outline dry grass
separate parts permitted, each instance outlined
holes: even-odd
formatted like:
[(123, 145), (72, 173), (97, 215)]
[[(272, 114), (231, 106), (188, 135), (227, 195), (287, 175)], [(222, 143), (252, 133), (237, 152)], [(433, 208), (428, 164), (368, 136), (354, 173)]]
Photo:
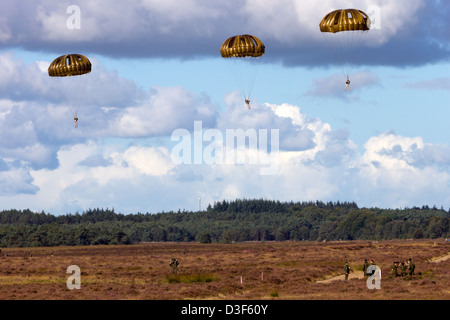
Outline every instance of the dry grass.
[[(362, 241), (317, 243), (307, 242), (280, 242), (220, 244), (174, 243), (153, 243), (129, 246), (103, 246), (1, 249), (9, 256), (0, 258), (0, 300), (23, 299), (27, 300), (48, 299), (53, 300), (92, 299), (107, 300), (142, 299), (163, 300), (186, 299), (255, 299), (259, 300), (270, 299), (284, 300), (339, 299), (351, 300), (370, 299), (380, 300), (431, 299), (450, 299), (450, 260), (444, 259), (437, 263), (431, 262), (433, 258), (447, 256), (450, 252), (450, 247), (441, 240), (434, 247), (434, 240), (416, 241), (381, 241), (377, 243)], [(348, 281), (334, 281), (323, 283), (319, 281), (343, 274), (344, 261), (348, 261), (353, 270), (361, 270), (364, 258), (373, 259), (382, 270), (381, 290), (369, 290), (364, 279), (353, 278)], [(412, 278), (394, 278), (389, 275), (392, 261), (411, 258), (415, 261), (417, 275)], [(66, 272), (69, 265), (78, 265), (81, 270), (81, 290), (69, 290), (65, 284), (69, 276)], [(180, 263), (177, 275), (173, 275), (169, 264), (172, 257), (176, 257)]]
[(189, 283), (202, 282), (207, 283), (212, 281), (217, 280), (217, 277), (211, 274), (203, 274), (193, 273), (195, 274), (167, 275), (166, 278), (167, 282), (170, 283)]

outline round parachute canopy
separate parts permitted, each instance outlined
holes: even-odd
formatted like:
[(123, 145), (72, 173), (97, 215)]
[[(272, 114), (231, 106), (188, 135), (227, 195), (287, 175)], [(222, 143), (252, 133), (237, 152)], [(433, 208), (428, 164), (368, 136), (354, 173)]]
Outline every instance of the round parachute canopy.
[(222, 45), (220, 51), (223, 58), (251, 57), (259, 57), (265, 54), (265, 47), (263, 43), (256, 37), (252, 35), (237, 35), (226, 40)]
[(336, 33), (346, 31), (366, 31), (370, 30), (371, 21), (367, 14), (360, 10), (354, 9), (339, 9), (341, 10), (336, 10), (329, 13), (324, 17), (320, 23), (320, 28), (321, 32), (325, 32)]
[(48, 69), (48, 73), (50, 77), (64, 77), (80, 75), (86, 74), (90, 72), (92, 67), (91, 63), (88, 58), (80, 54), (67, 54), (69, 55), (64, 55), (57, 58), (51, 63)]

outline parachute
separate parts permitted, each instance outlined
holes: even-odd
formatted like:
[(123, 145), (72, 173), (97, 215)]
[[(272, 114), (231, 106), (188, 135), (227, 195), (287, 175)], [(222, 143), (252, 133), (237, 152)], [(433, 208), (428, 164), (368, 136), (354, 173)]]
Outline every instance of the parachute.
[(67, 54), (57, 58), (49, 65), (48, 72), (49, 76), (58, 80), (59, 87), (66, 100), (66, 102), (71, 110), (74, 118), (75, 128), (78, 128), (78, 111), (81, 105), (87, 83), (86, 80), (86, 75), (91, 72), (92, 66), (88, 58), (80, 54)]
[(254, 83), (256, 78), (258, 63), (260, 59), (265, 53), (265, 46), (256, 36), (244, 34), (246, 35), (239, 35), (228, 38), (222, 45), (220, 51), (222, 58), (230, 60), (232, 72), (237, 83), (244, 97), (244, 100), (247, 105), (248, 109), (250, 109), (250, 98)]
[(346, 91), (348, 91), (348, 87), (350, 83), (349, 79), (352, 67), (355, 63), (360, 53), (361, 48), (367, 34), (370, 29), (371, 21), (367, 14), (360, 10), (356, 9), (339, 9), (329, 13), (324, 17), (320, 23), (320, 30), (330, 45), (330, 48), (334, 55), (337, 63), (342, 67), (344, 73), (347, 77), (347, 83)]

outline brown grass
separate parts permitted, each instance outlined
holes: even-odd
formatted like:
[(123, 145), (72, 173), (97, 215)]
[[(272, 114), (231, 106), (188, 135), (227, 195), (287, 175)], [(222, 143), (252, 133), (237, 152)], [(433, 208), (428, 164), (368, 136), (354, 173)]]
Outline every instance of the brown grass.
[[(450, 252), (450, 246), (439, 240), (434, 247), (434, 240), (406, 241), (375, 242), (363, 241), (317, 243), (307, 242), (278, 242), (223, 244), (174, 243), (153, 243), (129, 246), (102, 246), (35, 248), (2, 248), (2, 254), (7, 253), (7, 257), (0, 256), (0, 299), (5, 300), (23, 299), (28, 300), (64, 300), (87, 299), (111, 300), (140, 299), (163, 300), (186, 299), (253, 299), (262, 300), (267, 299), (288, 300), (337, 299), (352, 300), (371, 299), (375, 300), (450, 299), (450, 259), (431, 262), (433, 258), (447, 256)], [(364, 258), (373, 259), (382, 270), (381, 290), (369, 290), (364, 279), (352, 278), (348, 281), (334, 281), (323, 283), (319, 281), (342, 274), (345, 261), (356, 271), (361, 270)], [(416, 275), (412, 278), (393, 278), (390, 274), (390, 267), (393, 261), (412, 258), (416, 265)], [(65, 272), (70, 265), (78, 265), (81, 270), (81, 290), (69, 290), (65, 283), (70, 275)], [(176, 257), (180, 263), (177, 276), (173, 275), (169, 264), (172, 257)]]

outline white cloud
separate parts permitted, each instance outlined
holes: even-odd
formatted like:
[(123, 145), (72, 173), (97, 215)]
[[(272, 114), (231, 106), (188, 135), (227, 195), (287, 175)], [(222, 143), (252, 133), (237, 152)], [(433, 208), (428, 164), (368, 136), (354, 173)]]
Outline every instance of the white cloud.
[[(58, 52), (82, 47), (104, 55), (123, 57), (177, 57), (182, 59), (216, 55), (218, 46), (229, 36), (244, 33), (251, 33), (261, 37), (265, 41), (278, 47), (271, 53), (276, 55), (275, 59), (291, 61), (292, 57), (286, 57), (292, 50), (302, 57), (294, 62), (301, 65), (307, 59), (307, 64), (317, 65), (318, 61), (311, 59), (311, 46), (323, 47), (323, 39), (319, 31), (319, 23), (326, 13), (339, 8), (355, 7), (367, 12), (379, 26), (368, 34), (367, 45), (379, 47), (400, 35), (413, 36), (408, 32), (417, 27), (419, 19), (427, 19), (430, 12), (438, 10), (445, 5), (437, 2), (430, 6), (422, 0), (404, 0), (400, 1), (376, 0), (351, 1), (347, 0), (323, 0), (320, 4), (299, 0), (281, 0), (277, 1), (257, 0), (213, 1), (208, 0), (166, 1), (145, 0), (115, 1), (110, 0), (94, 1), (79, 0), (76, 4), (80, 9), (80, 30), (73, 30), (67, 27), (67, 21), (71, 15), (66, 11), (70, 4), (62, 2), (56, 3), (50, 0), (26, 1), (2, 0), (2, 7), (4, 16), (0, 21), (0, 40), (8, 47), (20, 46), (26, 49)], [(423, 33), (421, 42), (429, 46)], [(423, 63), (418, 54), (415, 58)], [(435, 40), (442, 43), (442, 39)]]
[[(32, 34), (51, 42), (63, 40), (69, 36), (74, 41), (119, 41), (131, 38), (136, 40), (146, 35), (165, 35), (180, 38), (176, 33), (183, 29), (188, 36), (204, 36), (211, 35), (225, 24), (228, 29), (231, 23), (245, 18), (244, 24), (248, 29), (258, 31), (267, 37), (286, 43), (298, 40), (319, 39), (320, 35), (317, 31), (320, 20), (329, 12), (338, 8), (346, 8), (355, 7), (374, 15), (371, 19), (380, 18), (382, 33), (377, 34), (376, 38), (379, 43), (384, 42), (412, 23), (416, 22), (419, 9), (425, 6), (424, 0), (395, 1), (379, 0), (350, 1), (346, 0), (323, 0), (319, 8), (315, 2), (306, 2), (302, 0), (281, 0), (277, 1), (259, 0), (244, 0), (231, 3), (227, 1), (189, 0), (181, 2), (177, 0), (160, 1), (152, 0), (132, 0), (125, 3), (114, 1), (101, 1), (95, 2), (82, 0), (77, 2), (81, 15), (81, 32), (67, 28), (67, 21), (71, 14), (67, 12), (68, 4), (42, 0), (38, 3), (23, 1), (20, 6), (27, 6), (27, 10), (22, 10), (23, 14), (34, 14), (33, 19), (36, 22), (28, 27), (37, 28)], [(15, 21), (4, 18), (0, 22), (3, 31), (0, 40), (6, 41), (10, 39)], [(9, 10), (10, 16), (14, 16), (15, 11)], [(369, 9), (377, 7), (379, 11)], [(6, 9), (11, 5), (7, 2)]]
[[(229, 164), (176, 164), (172, 162), (169, 149), (158, 145), (146, 146), (136, 144), (125, 146), (120, 142), (106, 142), (100, 139), (62, 147), (57, 151), (59, 164), (58, 168), (34, 170), (10, 160), (3, 163), (0, 178), (11, 191), (0, 196), (3, 205), (17, 207), (18, 203), (33, 210), (45, 210), (56, 214), (79, 211), (94, 207), (114, 207), (117, 211), (130, 213), (180, 209), (196, 210), (199, 194), (204, 207), (216, 200), (239, 198), (264, 198), (285, 201), (321, 200), (326, 201), (355, 201), (361, 206), (398, 207), (420, 205), (450, 205), (450, 159), (447, 155), (450, 146), (425, 143), (421, 137), (405, 137), (389, 132), (368, 139), (360, 156), (356, 151), (356, 147), (346, 134), (317, 119), (310, 119), (294, 105), (256, 105), (275, 119), (281, 114), (293, 127), (308, 125), (314, 136), (315, 147), (306, 150), (280, 151), (279, 170), (272, 175), (260, 175), (261, 163)], [(235, 108), (245, 108), (237, 98)], [(271, 123), (260, 122), (260, 127)]]
[(33, 184), (33, 178), (30, 174), (27, 168), (18, 167), (13, 167), (8, 170), (4, 171), (0, 171), (0, 197), (5, 196), (9, 197), (18, 194), (34, 194), (38, 191), (38, 187)]
[(133, 146), (125, 151), (124, 156), (124, 160), (131, 166), (137, 168), (141, 172), (147, 175), (156, 176), (163, 176), (169, 173), (170, 170), (175, 166), (172, 161), (170, 155), (169, 151), (165, 148), (161, 147), (157, 148), (151, 147), (149, 148)]
[(212, 125), (216, 114), (215, 107), (208, 98), (195, 96), (194, 94), (181, 87), (164, 88), (162, 87), (154, 87), (154, 93), (149, 97), (149, 101), (137, 106), (128, 107), (113, 120), (110, 125), (110, 131), (119, 136), (138, 136), (161, 135), (170, 135), (176, 128), (190, 128), (195, 120), (201, 120), (207, 125)]
[[(80, 144), (63, 147), (57, 152), (59, 165), (56, 169), (47, 169), (31, 170), (26, 168), (6, 170), (0, 173), (0, 178), (3, 182), (2, 185), (9, 188), (9, 193), (2, 192), (3, 196), (8, 195), (2, 201), (5, 205), (20, 206), (25, 206), (34, 210), (39, 210), (53, 211), (58, 214), (67, 212), (71, 210), (85, 210), (94, 206), (106, 207), (111, 204), (116, 204), (114, 197), (119, 197), (123, 200), (121, 194), (123, 186), (128, 186), (127, 193), (144, 192), (142, 183), (145, 183), (145, 177), (151, 178), (167, 175), (174, 165), (171, 161), (169, 151), (164, 148), (143, 147), (131, 146), (120, 152), (112, 146), (107, 146), (89, 140), (86, 144)], [(86, 166), (84, 161), (97, 156), (109, 161)], [(31, 192), (35, 193), (32, 195), (23, 194)], [(157, 201), (149, 195), (149, 199)]]
[[(0, 65), (4, 67), (5, 77), (0, 80), (0, 91), (7, 97), (0, 101), (0, 180), (2, 184), (0, 200), (4, 208), (21, 206), (58, 213), (72, 212), (97, 206), (102, 207), (111, 206), (125, 212), (172, 210), (179, 208), (196, 209), (198, 193), (202, 195), (203, 203), (234, 197), (263, 197), (281, 200), (355, 200), (361, 205), (390, 207), (432, 204), (448, 206), (450, 202), (449, 146), (425, 143), (421, 137), (405, 137), (389, 133), (367, 139), (363, 155), (356, 154), (357, 146), (349, 139), (346, 130), (338, 130), (319, 119), (310, 117), (297, 106), (290, 104), (255, 103), (249, 111), (237, 93), (229, 94), (225, 97), (225, 111), (220, 112), (207, 96), (196, 94), (182, 87), (156, 87), (142, 91), (132, 82), (100, 66), (94, 57), (95, 76), (92, 81), (93, 89), (90, 105), (80, 111), (80, 130), (74, 130), (71, 117), (64, 106), (57, 102), (56, 95), (50, 98), (46, 81), (21, 81), (29, 75), (45, 75), (48, 62), (42, 61), (26, 65), (11, 54), (0, 54)], [(177, 128), (191, 129), (195, 120), (203, 120), (204, 128), (235, 129), (280, 129), (280, 170), (270, 177), (260, 175), (261, 165), (174, 165), (167, 147), (170, 133)], [(352, 89), (379, 85), (378, 77), (370, 73), (361, 73), (352, 77)], [(314, 83), (310, 93), (319, 94), (318, 89), (331, 83), (329, 94), (344, 93), (341, 79), (328, 78)], [(156, 137), (150, 144), (147, 137)], [(13, 83), (17, 91), (10, 91)]]
[(337, 9), (352, 8), (357, 8), (367, 13), (374, 22), (373, 26), (379, 28), (369, 33), (368, 39), (368, 43), (372, 44), (381, 45), (390, 39), (407, 26), (415, 23), (418, 10), (426, 4), (421, 0), (408, 1), (406, 6), (404, 1), (392, 1), (384, 0), (380, 1), (368, 0), (359, 1), (337, 0), (325, 0), (320, 2), (320, 6), (315, 2), (308, 2), (301, 0), (281, 0), (277, 1), (263, 0), (247, 0), (244, 9), (252, 26), (258, 26), (258, 31), (267, 37), (278, 40), (283, 43), (294, 45), (293, 41), (299, 41), (304, 44), (311, 40), (323, 40), (319, 31), (319, 23), (327, 13)]
[(280, 148), (283, 150), (289, 150), (293, 151), (313, 149), (319, 141), (317, 141), (316, 130), (323, 130), (322, 123), (317, 119), (306, 119), (305, 115), (301, 113), (298, 107), (287, 104), (278, 106), (270, 104), (252, 104), (252, 109), (249, 111), (237, 93), (232, 93), (225, 97), (226, 108), (225, 112), (219, 114), (217, 122), (217, 127), (222, 130), (231, 129), (244, 129), (242, 130), (252, 129), (256, 130), (263, 129), (274, 129), (279, 130), (280, 142)]
[[(216, 108), (206, 95), (197, 95), (181, 87), (156, 87), (145, 91), (137, 87), (134, 82), (118, 76), (116, 72), (107, 70), (98, 63), (95, 57), (91, 59), (95, 72), (91, 72), (87, 78), (80, 80), (85, 82), (85, 91), (78, 94), (86, 96), (78, 111), (79, 129), (75, 130), (73, 126), (72, 113), (78, 108), (69, 108), (64, 98), (64, 89), (71, 91), (72, 87), (58, 86), (59, 79), (52, 79), (46, 74), (49, 62), (43, 61), (27, 64), (10, 53), (1, 53), (0, 58), (0, 67), (5, 70), (4, 75), (0, 80), (0, 93), (4, 98), (0, 103), (0, 158), (20, 159), (35, 168), (53, 168), (57, 166), (56, 152), (63, 145), (69, 144), (73, 141), (79, 142), (91, 138), (120, 137), (140, 137), (169, 135), (174, 129), (191, 126), (194, 120), (201, 120), (209, 125), (213, 125), (216, 117)], [(74, 88), (78, 87), (79, 83)]]
[[(410, 138), (401, 136), (388, 132), (379, 136), (370, 138), (364, 146), (365, 152), (356, 162), (355, 168), (359, 171), (357, 175), (359, 180), (357, 187), (361, 198), (371, 199), (373, 203), (383, 207), (396, 207), (422, 205), (426, 202), (431, 205), (448, 205), (450, 184), (449, 159), (445, 159), (446, 167), (436, 165), (436, 161), (424, 161), (423, 157), (428, 158), (436, 157), (436, 148), (447, 152), (450, 146), (439, 146), (424, 143), (421, 137)], [(433, 153), (426, 150), (434, 149)]]
[[(33, 101), (52, 102), (62, 104), (74, 103), (79, 101), (88, 106), (96, 106), (123, 107), (131, 105), (148, 94), (141, 89), (132, 81), (118, 76), (116, 71), (108, 70), (98, 62), (96, 57), (89, 56), (92, 66), (93, 72), (86, 75), (73, 77), (49, 77), (47, 69), (52, 61), (36, 61), (26, 64), (12, 53), (8, 52), (4, 52), (0, 54), (0, 68), (2, 71), (2, 76), (0, 80), (0, 93), (4, 99), (9, 99), (17, 102), (26, 101)], [(84, 99), (79, 99), (81, 95)]]

